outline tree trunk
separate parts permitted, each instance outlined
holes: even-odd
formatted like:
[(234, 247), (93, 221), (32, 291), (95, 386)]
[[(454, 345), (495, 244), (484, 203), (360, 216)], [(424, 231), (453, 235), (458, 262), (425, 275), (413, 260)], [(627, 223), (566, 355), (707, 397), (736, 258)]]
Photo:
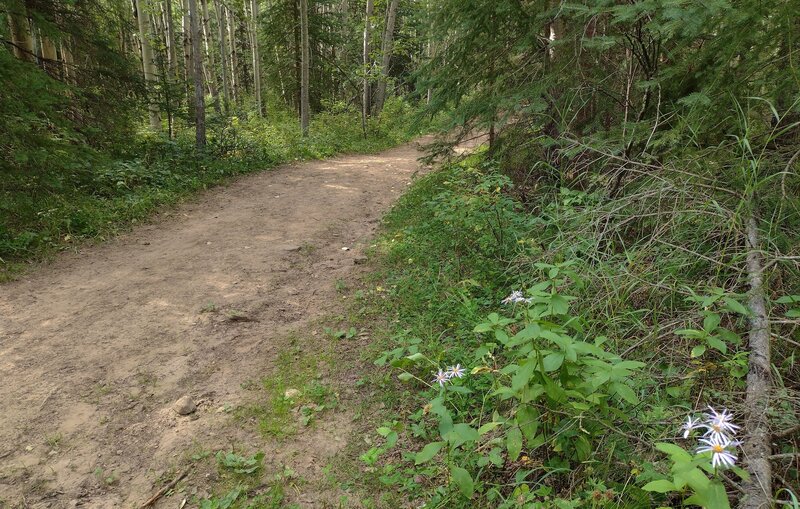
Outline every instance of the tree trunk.
[(175, 36), (172, 6), (172, 0), (165, 0), (165, 8), (167, 36), (167, 42), (168, 64), (170, 72), (176, 79), (180, 76), (177, 73), (177, 59), (175, 45)]
[(65, 82), (74, 84), (76, 79), (76, 73), (74, 67), (73, 57), (68, 38), (62, 39), (60, 47), (61, 51), (61, 56), (63, 63), (63, 78)]
[(300, 0), (301, 51), (301, 79), (300, 124), (303, 137), (308, 136), (309, 124), (309, 65), (310, 51), (308, 27), (308, 0)]
[(236, 34), (234, 26), (233, 13), (226, 7), (224, 8), (227, 9), (226, 15), (228, 34), (228, 39), (230, 46), (231, 87), (234, 104), (238, 104), (239, 98), (239, 88), (238, 63), (238, 57), (236, 47)]
[(213, 44), (210, 32), (209, 21), (209, 13), (207, 4), (207, 0), (201, 0), (202, 12), (202, 29), (204, 46), (204, 50), (208, 61), (205, 67), (206, 71), (206, 76), (209, 86), (209, 90), (212, 96), (214, 108), (217, 114), (221, 114), (219, 96), (217, 84), (216, 65), (213, 51), (211, 51)]
[(293, 13), (294, 21), (293, 25), (294, 29), (294, 38), (295, 78), (296, 78), (294, 94), (294, 104), (297, 110), (299, 116), (301, 112), (301, 89), (302, 73), (301, 40), (299, 0), (293, 0)]
[(191, 23), (189, 13), (189, 0), (183, 0), (183, 17), (182, 21), (183, 35), (182, 42), (183, 50), (184, 72), (185, 94), (186, 92), (188, 118), (191, 119), (195, 116), (193, 109), (194, 105), (192, 87), (192, 83), (194, 83), (194, 75), (192, 53), (192, 38)]
[(149, 104), (148, 106), (150, 130), (158, 133), (161, 129), (161, 122), (158, 102), (152, 96), (154, 92), (153, 87), (157, 83), (157, 79), (150, 40), (149, 31), (150, 23), (146, 0), (136, 0), (137, 17), (140, 39), (144, 77), (148, 85)]
[(42, 64), (44, 69), (51, 75), (55, 76), (60, 66), (58, 59), (56, 46), (50, 38), (46, 36), (41, 36), (42, 54)]
[(252, 0), (252, 16), (253, 20), (252, 39), (253, 70), (254, 90), (258, 115), (263, 116), (264, 112), (262, 102), (261, 81), (260, 62), (260, 58), (258, 46), (258, 29), (259, 7), (259, 0)]
[(202, 55), (200, 46), (201, 30), (200, 23), (198, 17), (197, 0), (188, 0), (189, 4), (189, 10), (192, 46), (192, 55), (194, 75), (195, 120), (196, 138), (196, 145), (198, 149), (204, 149), (206, 142), (205, 119), (205, 102)]
[(230, 95), (229, 84), (228, 67), (227, 50), (225, 13), (224, 9), (221, 5), (219, 0), (215, 0), (214, 4), (217, 20), (221, 63), (223, 90), (223, 103), (225, 115), (229, 115), (229, 109)]
[(394, 31), (399, 0), (392, 0), (388, 6), (386, 27), (383, 35), (382, 46), (382, 52), (381, 75), (377, 85), (375, 96), (375, 111), (376, 115), (380, 115), (386, 98), (387, 83), (393, 47)]
[(772, 506), (771, 502), (772, 498), (771, 466), (769, 457), (771, 453), (771, 439), (767, 414), (769, 407), (771, 387), (771, 370), (770, 337), (766, 300), (767, 291), (764, 286), (762, 251), (755, 210), (756, 200), (754, 196), (750, 201), (752, 210), (748, 218), (746, 227), (747, 255), (747, 270), (750, 283), (750, 291), (748, 304), (751, 311), (749, 341), (749, 370), (747, 375), (745, 437), (743, 444), (743, 454), (751, 477), (743, 483), (745, 494), (740, 503), (741, 509), (767, 509)]
[(13, 47), (13, 53), (18, 59), (30, 62), (35, 64), (36, 59), (30, 25), (26, 15), (17, 13), (9, 13), (8, 18)]
[(362, 105), (362, 129), (366, 138), (367, 132), (366, 125), (370, 112), (371, 101), (370, 86), (369, 82), (371, 61), (370, 56), (371, 20), (373, 12), (373, 0), (367, 0), (366, 5), (365, 26), (363, 40), (363, 69), (364, 75)]

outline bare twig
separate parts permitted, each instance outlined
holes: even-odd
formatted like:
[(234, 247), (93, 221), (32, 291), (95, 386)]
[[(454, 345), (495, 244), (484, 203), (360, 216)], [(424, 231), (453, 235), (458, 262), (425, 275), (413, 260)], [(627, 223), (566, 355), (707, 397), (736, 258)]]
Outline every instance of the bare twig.
[(145, 509), (153, 505), (157, 501), (166, 493), (171, 489), (175, 487), (175, 485), (187, 475), (188, 471), (184, 470), (178, 474), (178, 476), (169, 483), (163, 487), (142, 505), (141, 504), (140, 509)]
[(795, 433), (796, 432), (800, 431), (800, 424), (791, 427), (784, 430), (773, 433), (773, 437), (776, 438), (783, 438), (791, 435)]

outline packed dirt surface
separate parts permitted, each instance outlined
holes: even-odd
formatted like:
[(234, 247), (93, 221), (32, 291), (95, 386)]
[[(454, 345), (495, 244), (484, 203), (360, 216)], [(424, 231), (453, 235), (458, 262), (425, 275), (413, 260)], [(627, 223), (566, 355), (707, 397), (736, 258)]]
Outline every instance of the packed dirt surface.
[[(256, 432), (244, 432), (232, 424), (234, 409), (248, 401), (246, 386), (280, 368), (275, 361), (292, 335), (302, 334), (301, 347), (314, 350), (324, 334), (311, 331), (321, 318), (341, 307), (336, 281), (352, 278), (379, 220), (420, 169), (418, 145), (410, 144), (375, 155), (358, 155), (290, 165), (239, 179), (161, 215), (112, 241), (61, 255), (54, 262), (36, 268), (20, 280), (0, 287), (0, 508), (139, 507), (182, 469), (193, 450), (266, 451), (265, 468), (287, 466), (307, 478), (320, 477), (328, 459), (344, 448), (354, 417), (341, 408), (325, 415), (324, 422), (303, 429), (286, 440), (270, 443)], [(184, 499), (203, 495), (212, 474), (191, 469), (174, 494), (161, 498), (154, 506), (178, 508)], [(304, 493), (301, 487), (289, 495), (301, 507), (337, 506), (337, 494), (324, 492)], [(179, 416), (174, 402), (187, 395), (198, 408), (193, 413)]]

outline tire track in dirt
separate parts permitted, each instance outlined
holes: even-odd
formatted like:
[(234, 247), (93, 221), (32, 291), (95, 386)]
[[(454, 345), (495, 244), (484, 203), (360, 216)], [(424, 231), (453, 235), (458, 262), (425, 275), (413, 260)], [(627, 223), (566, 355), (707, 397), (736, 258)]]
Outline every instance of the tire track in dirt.
[[(335, 281), (353, 273), (354, 261), (384, 214), (419, 169), (417, 145), (407, 145), (373, 155), (356, 155), (290, 165), (246, 177), (211, 191), (103, 245), (89, 246), (36, 269), (22, 279), (0, 287), (0, 508), (9, 507), (137, 507), (152, 494), (156, 477), (177, 465), (185, 451), (200, 441), (225, 447), (234, 439), (263, 450), (258, 437), (224, 425), (231, 417), (213, 411), (221, 405), (236, 405), (243, 399), (241, 384), (269, 373), (289, 334), (336, 310)], [(328, 417), (332, 423), (305, 431), (272, 453), (285, 459), (304, 454), (311, 460), (298, 467), (304, 475), (318, 475), (327, 458), (344, 448), (350, 417), (339, 411)], [(180, 417), (171, 409), (172, 403), (184, 394), (191, 395), (200, 407), (194, 417)], [(323, 508), (325, 494), (298, 499), (303, 506)], [(119, 476), (111, 485), (102, 482), (102, 471)], [(225, 319), (225, 314), (246, 316), (248, 321)]]

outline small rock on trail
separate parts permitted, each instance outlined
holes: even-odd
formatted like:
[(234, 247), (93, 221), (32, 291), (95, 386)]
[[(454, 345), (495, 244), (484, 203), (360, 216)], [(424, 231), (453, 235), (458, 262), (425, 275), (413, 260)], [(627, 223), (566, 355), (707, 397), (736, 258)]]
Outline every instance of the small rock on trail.
[(179, 415), (186, 416), (184, 415), (189, 415), (195, 412), (197, 408), (196, 405), (189, 395), (185, 395), (176, 401), (173, 406), (174, 411)]

